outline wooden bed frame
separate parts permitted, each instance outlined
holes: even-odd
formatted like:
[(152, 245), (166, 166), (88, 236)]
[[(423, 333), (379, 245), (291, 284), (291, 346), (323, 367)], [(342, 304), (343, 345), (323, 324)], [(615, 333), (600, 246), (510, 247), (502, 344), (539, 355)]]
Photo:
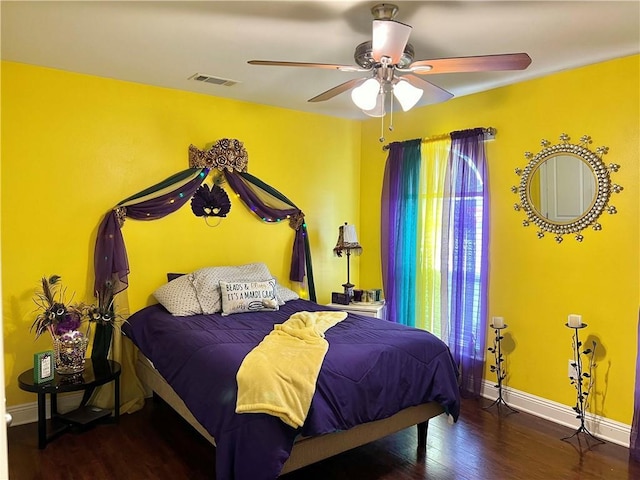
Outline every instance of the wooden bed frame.
[[(431, 402), (405, 409), (388, 418), (359, 425), (348, 430), (314, 437), (302, 437), (296, 440), (290, 456), (280, 474), (284, 474), (378, 439), (417, 424), (418, 434), (418, 449), (426, 449), (426, 442), (428, 423), (429, 419), (444, 413), (443, 407), (435, 402)], [(136, 364), (136, 372), (145, 387), (160, 397), (167, 403), (205, 438), (215, 446), (215, 440), (195, 418), (181, 399), (141, 352), (138, 352), (138, 358)]]

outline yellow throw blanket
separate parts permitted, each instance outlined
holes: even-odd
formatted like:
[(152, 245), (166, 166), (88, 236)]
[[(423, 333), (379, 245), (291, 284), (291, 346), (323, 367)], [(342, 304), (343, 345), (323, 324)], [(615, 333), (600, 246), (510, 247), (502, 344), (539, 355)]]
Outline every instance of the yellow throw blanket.
[(295, 428), (302, 426), (308, 413), (322, 363), (329, 346), (324, 334), (327, 330), (347, 317), (347, 312), (327, 311), (312, 312), (302, 311), (294, 314), (282, 324), (275, 325), (273, 330), (244, 359), (237, 373), (238, 392), (236, 413), (264, 413), (279, 417), (285, 423)]

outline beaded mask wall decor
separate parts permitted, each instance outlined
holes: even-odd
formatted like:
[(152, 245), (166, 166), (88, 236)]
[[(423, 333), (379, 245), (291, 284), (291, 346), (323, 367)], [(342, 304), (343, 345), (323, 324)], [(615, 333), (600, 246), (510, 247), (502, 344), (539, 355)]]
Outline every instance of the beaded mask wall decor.
[(208, 224), (208, 217), (226, 217), (230, 210), (231, 204), (228, 196), (224, 189), (214, 183), (211, 188), (206, 184), (203, 183), (196, 191), (191, 200), (191, 208), (194, 214), (199, 217), (204, 217), (206, 223), (210, 226), (217, 226)]

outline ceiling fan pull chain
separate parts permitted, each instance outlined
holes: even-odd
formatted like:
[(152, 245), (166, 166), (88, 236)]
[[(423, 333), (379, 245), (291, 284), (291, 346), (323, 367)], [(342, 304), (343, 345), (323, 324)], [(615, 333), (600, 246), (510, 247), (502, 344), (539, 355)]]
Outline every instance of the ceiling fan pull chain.
[(381, 134), (379, 138), (379, 140), (382, 144), (385, 140), (384, 135), (384, 116), (382, 116), (380, 117), (381, 123)]
[(389, 131), (393, 131), (393, 123), (394, 97), (392, 93), (390, 96), (390, 119), (389, 128), (388, 126)]

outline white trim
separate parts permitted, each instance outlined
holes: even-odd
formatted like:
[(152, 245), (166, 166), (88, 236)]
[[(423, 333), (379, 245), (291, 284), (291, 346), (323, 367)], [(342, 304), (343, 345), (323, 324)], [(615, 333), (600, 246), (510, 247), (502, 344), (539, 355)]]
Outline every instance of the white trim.
[[(37, 422), (38, 418), (37, 407), (37, 401), (31, 403), (8, 407), (6, 411), (12, 415), (13, 419), (11, 427), (30, 423)], [(57, 397), (58, 411), (62, 413), (73, 410), (78, 407), (82, 399), (83, 392), (74, 392), (66, 394), (59, 394)], [(50, 402), (49, 395), (47, 395), (46, 406), (46, 418), (50, 418)]]
[[(503, 397), (508, 404), (516, 409), (567, 427), (577, 427), (575, 415), (571, 407), (524, 392), (503, 386)], [(629, 448), (630, 440), (631, 426), (604, 417), (589, 415), (587, 419), (587, 427), (591, 433), (603, 440)], [(37, 421), (37, 402), (7, 407), (7, 412), (11, 414), (13, 418), (12, 427)], [(61, 412), (71, 411), (78, 406), (82, 397), (82, 391), (58, 396), (58, 407)], [(481, 396), (494, 401), (497, 397), (497, 390), (494, 386), (496, 383), (484, 380), (482, 385)], [(48, 419), (50, 409), (49, 400), (47, 397), (46, 410)]]
[[(516, 409), (565, 426), (578, 429), (579, 423), (575, 417), (575, 413), (570, 406), (565, 405), (518, 390), (503, 386), (503, 398), (509, 405)], [(631, 426), (620, 422), (603, 417), (589, 414), (586, 419), (586, 426), (592, 434), (603, 440), (629, 448), (630, 442)], [(484, 380), (480, 394), (487, 399), (494, 400), (498, 397), (498, 392), (494, 382)]]

